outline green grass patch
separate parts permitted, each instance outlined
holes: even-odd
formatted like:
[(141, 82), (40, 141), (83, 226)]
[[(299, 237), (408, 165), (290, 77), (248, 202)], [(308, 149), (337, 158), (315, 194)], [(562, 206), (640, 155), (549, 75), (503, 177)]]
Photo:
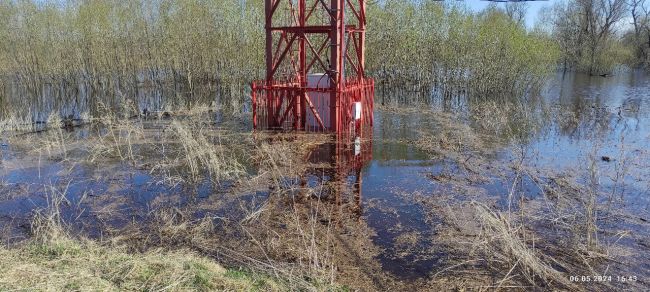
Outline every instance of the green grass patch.
[(211, 259), (203, 257), (189, 250), (167, 251), (156, 250), (143, 253), (129, 253), (124, 248), (103, 246), (89, 240), (58, 239), (50, 242), (33, 241), (22, 246), (12, 248), (0, 247), (0, 291), (12, 290), (59, 291), (161, 291), (207, 291), (224, 290), (247, 291), (277, 291), (290, 289), (281, 282), (272, 277), (242, 270), (226, 269)]

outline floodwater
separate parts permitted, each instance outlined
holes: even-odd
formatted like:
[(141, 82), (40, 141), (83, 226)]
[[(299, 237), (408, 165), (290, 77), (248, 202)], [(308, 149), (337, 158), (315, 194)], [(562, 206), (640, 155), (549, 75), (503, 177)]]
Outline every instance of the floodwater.
[[(605, 194), (615, 189), (621, 207), (645, 221), (650, 220), (650, 155), (650, 76), (642, 72), (630, 72), (609, 78), (595, 77), (577, 74), (558, 74), (543, 94), (543, 99), (533, 102), (551, 112), (551, 116), (531, 115), (535, 119), (541, 119), (539, 127), (535, 131), (524, 132), (522, 141), (497, 150), (487, 161), (509, 161), (517, 159), (511, 154), (522, 148), (526, 150), (527, 164), (556, 173), (577, 173), (588, 169), (590, 157), (595, 156), (600, 177), (599, 184)], [(386, 248), (380, 257), (383, 267), (392, 272), (406, 278), (426, 277), (430, 272), (444, 265), (445, 254), (427, 251), (424, 257), (421, 250), (427, 247), (427, 242), (420, 242), (414, 250), (399, 250), (400, 246), (394, 241), (402, 234), (412, 232), (423, 234), (422, 238), (432, 238), (428, 234), (436, 234), (436, 228), (423, 213), (422, 206), (405, 199), (400, 194), (431, 194), (445, 187), (443, 183), (431, 180), (429, 176), (440, 172), (449, 165), (443, 161), (427, 160), (427, 155), (408, 145), (394, 145), (383, 141), (387, 139), (399, 139), (416, 133), (408, 128), (427, 127), (420, 118), (411, 114), (391, 118), (378, 114), (373, 145), (373, 160), (365, 171), (363, 196), (366, 207), (366, 221), (378, 234), (372, 241)], [(477, 185), (503, 209), (507, 208), (506, 199), (513, 181), (497, 175), (489, 176), (489, 181)], [(525, 175), (519, 184), (520, 194), (532, 199), (542, 196), (540, 188)], [(460, 200), (469, 200), (471, 196), (455, 192), (455, 197)], [(628, 172), (615, 182), (616, 174), (626, 167)], [(647, 226), (635, 231), (648, 237)], [(608, 201), (605, 195), (600, 202)], [(395, 256), (406, 253), (402, 258)]]
[[(352, 187), (351, 196), (341, 202), (355, 213), (350, 215), (370, 230), (364, 239), (375, 247), (371, 258), (382, 271), (399, 280), (423, 279), (449, 265), (449, 254), (434, 240), (443, 226), (441, 219), (423, 201), (430, 200), (448, 202), (450, 194), (454, 201), (485, 200), (498, 209), (508, 209), (507, 198), (513, 183), (510, 174), (482, 174), (486, 178), (471, 184), (471, 189), (481, 193), (480, 198), (439, 179), (443, 173), (461, 173), (457, 164), (444, 158), (433, 158), (415, 145), (423, 129), (435, 129), (438, 125), (413, 111), (406, 113), (378, 110), (375, 114), (375, 124), (371, 141), (358, 149), (349, 149), (351, 160), (360, 154), (363, 158), (341, 169), (342, 174), (315, 171), (308, 174), (308, 184), (313, 185), (324, 178), (344, 177)], [(521, 121), (509, 121), (508, 127), (519, 129), (517, 139), (500, 144), (484, 157), (489, 163), (510, 163), (519, 159), (514, 153), (524, 152), (527, 165), (557, 173), (586, 173), (578, 178), (586, 182), (591, 160), (597, 159), (600, 190), (614, 195), (598, 198), (602, 204), (616, 197), (616, 205), (645, 222), (650, 219), (650, 160), (650, 75), (633, 71), (606, 78), (572, 74), (557, 74), (540, 99), (530, 99), (531, 118), (536, 124), (534, 130), (521, 126)], [(180, 207), (194, 206), (192, 216), (198, 217), (208, 214), (217, 218), (228, 216), (230, 210), (239, 208), (242, 200), (258, 206), (271, 197), (269, 191), (255, 191), (229, 197), (227, 184), (218, 186), (206, 181), (189, 184), (166, 183), (145, 167), (121, 163), (98, 166), (36, 157), (25, 148), (12, 143), (13, 139), (5, 133), (1, 141), (0, 188), (0, 228), (4, 229), (3, 242), (17, 241), (28, 236), (29, 218), (36, 211), (49, 205), (52, 192), (64, 192), (67, 198), (63, 220), (72, 224), (79, 232), (92, 237), (101, 237), (106, 226), (118, 230), (135, 222), (146, 221), (152, 210), (169, 204)], [(544, 196), (540, 188), (531, 177), (523, 176), (517, 186), (518, 193), (530, 201)], [(311, 158), (326, 163), (336, 163), (331, 158), (333, 145), (321, 147)], [(648, 234), (647, 225), (634, 225), (627, 228), (644, 236)], [(492, 135), (470, 118), (465, 121), (476, 131)], [(73, 134), (80, 138), (93, 133), (81, 126)], [(216, 118), (218, 124), (223, 117), (215, 114)]]

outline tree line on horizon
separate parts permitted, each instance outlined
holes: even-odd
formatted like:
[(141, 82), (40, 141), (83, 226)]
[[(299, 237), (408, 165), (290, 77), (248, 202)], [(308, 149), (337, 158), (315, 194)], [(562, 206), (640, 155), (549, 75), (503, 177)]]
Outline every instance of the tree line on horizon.
[[(174, 106), (194, 106), (205, 98), (199, 89), (207, 85), (223, 99), (245, 101), (251, 80), (264, 78), (264, 6), (262, 0), (78, 0), (62, 1), (0, 0), (0, 95), (1, 111), (18, 107), (30, 109), (45, 107), (58, 108), (73, 101), (80, 107), (92, 107), (107, 97), (117, 100), (137, 96), (144, 87), (160, 88), (172, 93)], [(473, 12), (463, 4), (432, 1), (387, 0), (368, 4), (367, 72), (383, 86), (428, 94), (432, 88), (443, 98), (461, 95), (482, 99), (524, 96), (541, 88), (550, 73), (559, 69), (572, 70), (594, 74), (609, 74), (618, 66), (639, 67), (649, 65), (650, 25), (647, 0), (570, 0), (559, 2), (543, 11), (538, 24), (527, 30), (524, 22), (526, 3), (508, 3), (503, 7), (492, 5), (480, 12)], [(627, 19), (633, 19), (633, 29), (626, 31), (619, 29)], [(413, 102), (407, 97), (400, 95), (396, 102)], [(86, 102), (79, 101), (79, 95), (91, 95)]]
[(563, 70), (573, 70), (588, 73), (592, 75), (601, 74), (610, 74), (617, 65), (626, 65), (632, 68), (650, 68), (650, 1), (644, 0), (569, 0), (557, 2), (541, 11), (540, 26), (546, 25), (546, 30), (560, 47), (561, 52), (559, 61)]

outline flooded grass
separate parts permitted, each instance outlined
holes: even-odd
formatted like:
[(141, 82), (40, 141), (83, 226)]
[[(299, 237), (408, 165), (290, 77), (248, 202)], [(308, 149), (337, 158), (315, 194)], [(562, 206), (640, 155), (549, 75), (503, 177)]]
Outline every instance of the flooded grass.
[[(248, 115), (225, 116), (217, 107), (171, 112), (152, 118), (131, 115), (126, 104), (123, 111), (105, 111), (105, 115), (80, 126), (68, 127), (54, 116), (43, 131), (4, 129), (0, 143), (0, 231), (7, 278), (0, 280), (1, 289), (32, 287), (43, 281), (53, 281), (52, 275), (68, 274), (71, 282), (55, 281), (59, 287), (134, 289), (160, 288), (191, 289), (329, 290), (347, 287), (362, 290), (452, 289), (479, 290), (503, 289), (582, 290), (643, 289), (647, 284), (649, 248), (647, 146), (648, 111), (643, 101), (647, 100), (647, 82), (624, 88), (578, 81), (571, 82), (577, 89), (552, 98), (518, 103), (471, 103), (472, 111), (448, 112), (418, 108), (378, 107), (374, 132), (357, 145), (333, 140), (329, 135), (251, 132)], [(588, 285), (572, 276), (612, 276), (612, 281), (592, 281)], [(41, 276), (14, 282), (16, 273), (37, 273)], [(111, 258), (124, 259), (123, 265), (102, 267)], [(135, 273), (123, 275), (112, 269), (129, 266)], [(71, 269), (83, 261), (99, 265)], [(618, 97), (618, 101), (597, 99), (606, 94)], [(149, 286), (133, 286), (145, 277)], [(636, 281), (621, 282), (619, 278), (634, 276)], [(63, 245), (42, 238), (60, 238)], [(11, 259), (19, 260), (25, 266), (14, 266)], [(97, 283), (83, 280), (94, 275)], [(108, 280), (123, 277), (123, 282)]]

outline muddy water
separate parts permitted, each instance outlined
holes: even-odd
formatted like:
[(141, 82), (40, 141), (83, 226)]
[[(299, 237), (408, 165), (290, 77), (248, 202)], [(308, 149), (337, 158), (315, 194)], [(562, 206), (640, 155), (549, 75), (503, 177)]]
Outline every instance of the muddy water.
[[(529, 99), (530, 119), (536, 121), (534, 129), (519, 121), (511, 121), (508, 127), (517, 130), (517, 139), (502, 141), (496, 149), (484, 157), (489, 162), (512, 162), (519, 158), (512, 153), (524, 153), (528, 165), (558, 173), (583, 173), (588, 167), (589, 161), (596, 159), (602, 192), (614, 195), (600, 197), (602, 204), (615, 198), (617, 208), (622, 207), (642, 220), (650, 220), (650, 202), (648, 191), (650, 176), (648, 155), (650, 140), (650, 76), (637, 72), (630, 72), (607, 78), (570, 74), (558, 74), (540, 99)], [(483, 180), (471, 183), (471, 192), (435, 178), (444, 174), (460, 172), (457, 164), (444, 158), (435, 158), (416, 147), (420, 129), (435, 129), (438, 125), (416, 112), (403, 113), (379, 110), (376, 114), (371, 146), (359, 148), (371, 159), (362, 163), (355, 172), (345, 172), (350, 183), (360, 185), (354, 189), (357, 217), (373, 231), (366, 239), (378, 249), (372, 258), (388, 276), (401, 280), (423, 279), (449, 265), (447, 252), (434, 241), (442, 226), (441, 219), (424, 204), (418, 203), (422, 198), (448, 200), (450, 193), (455, 201), (474, 200), (481, 199), (500, 209), (508, 208), (506, 200), (513, 183), (508, 174), (486, 173)], [(207, 214), (220, 218), (227, 216), (229, 210), (239, 208), (241, 200), (257, 206), (270, 197), (268, 191), (249, 192), (232, 197), (223, 195), (228, 192), (228, 184), (217, 186), (206, 181), (189, 185), (169, 183), (151, 173), (147, 167), (120, 163), (99, 166), (35, 157), (26, 143), (12, 143), (5, 133), (1, 142), (2, 158), (0, 177), (0, 226), (4, 231), (2, 240), (12, 242), (28, 236), (29, 218), (36, 211), (48, 205), (52, 192), (64, 192), (69, 202), (64, 203), (64, 220), (72, 223), (80, 232), (99, 238), (106, 226), (116, 229), (147, 219), (152, 210), (165, 205), (178, 207), (197, 206), (192, 212), (197, 217)], [(525, 176), (517, 184), (517, 193), (530, 201), (544, 195), (531, 177)], [(487, 135), (498, 136), (470, 118), (465, 120), (474, 129)], [(307, 181), (311, 185), (327, 176), (336, 177), (323, 171), (320, 176), (313, 174)], [(88, 134), (87, 129), (81, 128), (72, 133), (81, 139)], [(632, 231), (644, 234), (649, 230), (633, 230), (639, 226), (628, 226)], [(473, 104), (467, 103), (460, 111), (467, 111)], [(586, 181), (589, 177), (579, 176)]]

